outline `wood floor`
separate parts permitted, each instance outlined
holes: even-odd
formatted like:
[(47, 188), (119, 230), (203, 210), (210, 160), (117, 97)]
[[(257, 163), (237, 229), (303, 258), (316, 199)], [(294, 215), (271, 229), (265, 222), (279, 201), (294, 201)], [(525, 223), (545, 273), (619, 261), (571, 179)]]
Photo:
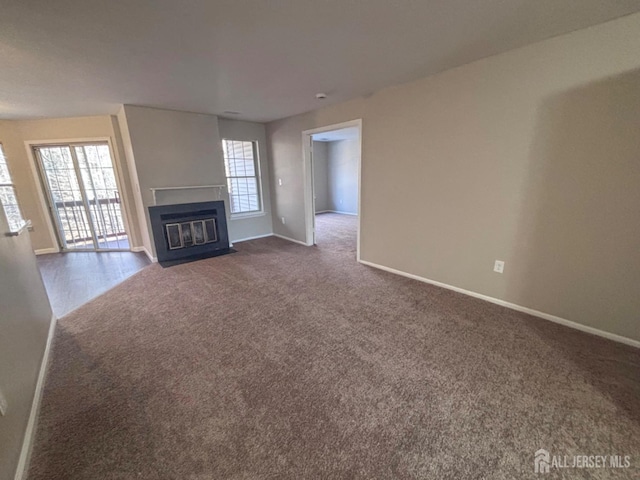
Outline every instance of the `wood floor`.
[(151, 263), (143, 253), (123, 252), (69, 252), (44, 255), (37, 256), (37, 260), (50, 300), (54, 313), (58, 317), (65, 315), (95, 297), (103, 293)]

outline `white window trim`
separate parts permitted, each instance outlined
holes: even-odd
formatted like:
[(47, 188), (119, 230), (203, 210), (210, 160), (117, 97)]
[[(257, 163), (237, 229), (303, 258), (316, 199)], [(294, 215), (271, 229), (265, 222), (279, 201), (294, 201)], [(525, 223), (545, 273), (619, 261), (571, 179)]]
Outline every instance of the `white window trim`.
[[(5, 154), (3, 145), (0, 141), (0, 156), (4, 162), (9, 173), (10, 183), (0, 183), (0, 186), (12, 188), (16, 201), (22, 223), (18, 228), (11, 229), (11, 226), (5, 234), (7, 236), (16, 236), (31, 228), (32, 224), (30, 220), (25, 219), (19, 201), (14, 179)], [(2, 213), (5, 217), (8, 225), (9, 223), (9, 219), (3, 204), (0, 204), (2, 211)]]
[[(230, 213), (230, 220), (239, 220), (248, 218), (264, 216), (266, 213), (264, 206), (263, 190), (261, 162), (259, 150), (259, 140), (243, 138), (244, 139), (225, 137), (221, 139), (223, 159), (223, 163), (225, 163), (224, 152), (224, 142), (227, 141), (250, 142), (254, 145), (254, 157), (256, 173), (256, 177), (258, 186), (258, 194), (260, 205), (260, 209), (255, 211), (235, 213)], [(225, 167), (225, 180), (227, 187), (227, 193), (229, 197), (229, 210), (231, 210), (231, 198), (232, 192), (228, 185), (229, 185), (228, 179), (234, 177), (226, 177), (226, 164)]]
[(267, 214), (266, 213), (263, 208), (262, 210), (242, 213), (231, 214), (231, 220), (240, 220), (248, 218), (259, 217), (264, 216)]

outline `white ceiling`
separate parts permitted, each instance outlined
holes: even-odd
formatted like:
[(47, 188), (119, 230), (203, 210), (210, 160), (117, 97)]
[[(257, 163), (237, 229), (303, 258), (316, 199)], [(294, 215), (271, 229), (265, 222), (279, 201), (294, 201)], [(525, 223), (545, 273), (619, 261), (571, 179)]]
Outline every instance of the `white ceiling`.
[(330, 131), (314, 134), (312, 136), (313, 141), (328, 142), (346, 140), (357, 139), (359, 135), (359, 129), (355, 127), (346, 128)]
[[(640, 0), (154, 0), (142, 1), (118, 0), (0, 0), (0, 118), (22, 118), (116, 113), (120, 104), (126, 103), (224, 115), (225, 110), (242, 112), (234, 118), (269, 121), (374, 92), (386, 86), (414, 79), (501, 52), (640, 10)], [(327, 92), (327, 100), (315, 100), (316, 92)]]

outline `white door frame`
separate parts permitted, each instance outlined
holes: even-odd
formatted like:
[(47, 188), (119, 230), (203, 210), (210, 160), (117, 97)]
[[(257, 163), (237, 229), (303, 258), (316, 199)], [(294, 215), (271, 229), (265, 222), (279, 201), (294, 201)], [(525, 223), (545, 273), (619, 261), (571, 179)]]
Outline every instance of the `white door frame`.
[(131, 236), (131, 230), (129, 222), (130, 216), (130, 209), (126, 192), (123, 188), (124, 184), (124, 178), (120, 166), (119, 158), (116, 154), (111, 137), (93, 137), (47, 140), (29, 140), (24, 142), (36, 188), (40, 205), (55, 252), (60, 252), (61, 247), (56, 232), (44, 189), (38, 166), (38, 161), (33, 151), (34, 147), (89, 143), (106, 143), (109, 148), (116, 179), (116, 185), (120, 194), (123, 207), (123, 225), (129, 241), (130, 250), (133, 248)]
[(359, 131), (358, 152), (358, 164), (357, 168), (358, 174), (357, 225), (357, 261), (360, 261), (360, 243), (361, 218), (362, 214), (361, 209), (361, 200), (362, 192), (361, 188), (362, 160), (362, 118), (349, 121), (302, 131), (303, 163), (304, 193), (305, 225), (305, 245), (310, 246), (315, 245), (315, 214), (313, 185), (314, 187), (312, 156), (312, 146), (313, 142), (312, 135), (320, 133), (352, 127), (356, 127)]

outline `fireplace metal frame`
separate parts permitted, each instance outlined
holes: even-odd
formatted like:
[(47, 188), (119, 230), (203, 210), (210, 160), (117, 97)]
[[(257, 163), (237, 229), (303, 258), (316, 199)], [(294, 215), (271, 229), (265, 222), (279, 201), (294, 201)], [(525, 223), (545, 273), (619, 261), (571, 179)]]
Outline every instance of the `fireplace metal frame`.
[[(226, 215), (224, 201), (213, 201), (192, 203), (168, 205), (150, 206), (148, 210), (152, 228), (153, 238), (156, 249), (156, 254), (159, 262), (170, 262), (193, 258), (204, 258), (208, 256), (215, 256), (232, 251), (229, 246)], [(196, 243), (193, 233), (194, 224), (201, 222), (204, 229), (205, 243)], [(192, 231), (193, 245), (185, 245), (182, 228), (188, 223)], [(169, 238), (169, 225), (172, 229), (177, 227), (180, 241), (180, 246), (175, 242), (171, 242)], [(213, 220), (213, 237), (208, 232), (204, 222)]]

